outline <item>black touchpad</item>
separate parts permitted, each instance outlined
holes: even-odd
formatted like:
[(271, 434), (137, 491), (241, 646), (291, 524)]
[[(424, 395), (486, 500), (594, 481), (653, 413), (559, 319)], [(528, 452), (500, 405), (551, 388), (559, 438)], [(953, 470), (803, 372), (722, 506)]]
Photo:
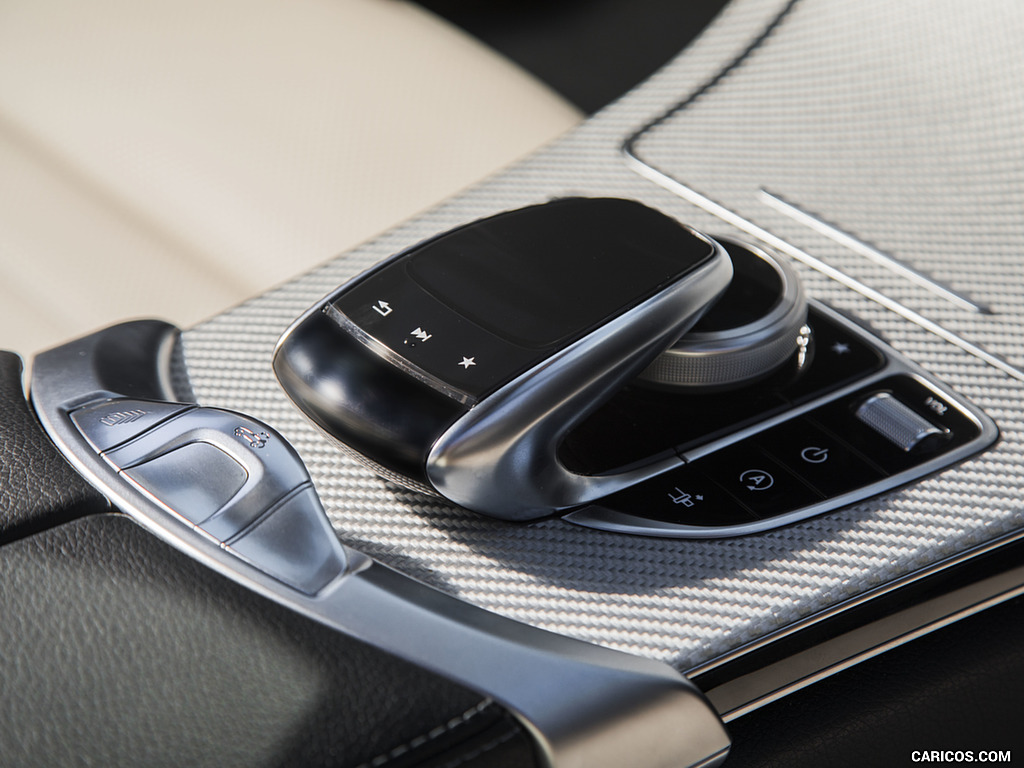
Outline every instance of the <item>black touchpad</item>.
[(676, 222), (644, 206), (615, 199), (588, 200), (586, 206), (571, 199), (529, 209), (529, 218), (513, 211), (448, 234), (422, 247), (408, 259), (407, 272), (423, 288), (468, 319), (508, 341), (533, 348), (547, 348), (604, 320), (611, 308), (633, 305), (661, 286), (710, 257), (713, 248), (686, 234)]

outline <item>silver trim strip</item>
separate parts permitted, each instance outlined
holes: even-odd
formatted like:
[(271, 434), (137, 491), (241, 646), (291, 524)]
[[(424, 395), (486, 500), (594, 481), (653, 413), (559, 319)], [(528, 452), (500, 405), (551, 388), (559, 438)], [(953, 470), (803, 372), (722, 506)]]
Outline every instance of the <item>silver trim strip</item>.
[(759, 192), (761, 201), (766, 205), (803, 225), (877, 264), (887, 268), (906, 278), (917, 285), (945, 299), (960, 308), (980, 314), (993, 314), (991, 307), (980, 303), (907, 264), (901, 260), (865, 242), (817, 216), (812, 214), (774, 192), (761, 188)]
[[(779, 676), (790, 680), (750, 697), (738, 696), (725, 688), (731, 682), (708, 690), (708, 694), (723, 713), (723, 719), (728, 722), (816, 682), (898, 646), (1024, 593), (1024, 566), (976, 582), (907, 608), (913, 615), (905, 621), (906, 612), (900, 612), (829, 639), (826, 643), (813, 646), (808, 664), (819, 668), (811, 673), (794, 675), (792, 670)], [(688, 675), (696, 678), (779, 641), (880, 598), (1024, 539), (1024, 531), (1019, 531), (951, 558), (904, 578), (846, 601), (739, 648), (725, 655), (687, 671)], [(829, 655), (821, 650), (834, 640), (841, 647), (850, 648), (849, 653), (834, 653), (835, 662), (828, 661)], [(777, 662), (776, 670), (782, 670), (793, 661), (791, 657)], [(905, 631), (890, 631), (893, 622), (909, 627)], [(869, 645), (850, 642), (850, 637), (869, 639)], [(932, 616), (920, 616), (933, 609)], [(749, 677), (754, 677), (763, 671), (759, 670)], [(739, 698), (749, 699), (737, 704)]]
[(131, 396), (155, 400), (176, 400), (166, 378), (158, 378), (162, 352), (178, 336), (175, 327), (155, 321), (138, 321), (107, 329), (43, 353), (34, 360), (31, 395), (34, 407), (47, 433), (72, 465), (119, 508), (163, 540), (243, 586), (315, 620), (446, 677), (491, 698), (506, 707), (535, 738), (543, 764), (555, 768), (617, 768), (623, 765), (659, 767), (712, 765), (728, 752), (729, 740), (720, 719), (699, 690), (667, 664), (607, 649), (525, 625), (463, 602), (384, 567), (357, 551), (345, 547), (349, 569), (315, 595), (306, 595), (270, 577), (233, 554), (195, 526), (169, 512), (119, 476), (76, 428), (67, 413), (75, 406), (102, 397), (122, 397), (125, 379), (133, 383)]
[[(723, 721), (728, 723), (788, 695), (900, 646), (1021, 595), (1024, 594), (1024, 584), (969, 606), (928, 623), (919, 625), (886, 641), (854, 653), (831, 665), (779, 687), (743, 705), (728, 710), (727, 696), (733, 692), (722, 686), (723, 690), (715, 689), (709, 692), (709, 697), (716, 706), (727, 710), (722, 713)], [(881, 631), (880, 627), (872, 625), (832, 638), (828, 643), (814, 647), (813, 652), (816, 656), (829, 652), (833, 646), (856, 646), (860, 635)], [(931, 607), (926, 603), (900, 613), (893, 622), (900, 621), (913, 622), (916, 614)], [(1024, 569), (1017, 569), (1013, 572), (1019, 577), (1024, 575)], [(786, 665), (791, 660), (785, 660), (779, 665)], [(888, 621), (880, 621), (880, 625), (887, 625)]]
[(846, 611), (940, 573), (948, 569), (965, 563), (975, 558), (995, 551), (1003, 547), (1024, 540), (1024, 530), (1020, 530), (941, 561), (919, 571), (847, 600), (740, 647), (724, 655), (687, 670), (687, 676), (697, 677), (731, 662), (747, 654), (834, 617)]
[(1024, 382), (1024, 371), (1001, 357), (967, 340), (830, 265), (696, 191), (643, 161), (634, 152), (634, 141), (646, 130), (647, 125), (622, 145), (621, 152), (627, 165), (641, 176), (753, 237), (762, 241), (823, 274), (864, 297), (877, 303), (908, 321), (937, 336), (1019, 381)]

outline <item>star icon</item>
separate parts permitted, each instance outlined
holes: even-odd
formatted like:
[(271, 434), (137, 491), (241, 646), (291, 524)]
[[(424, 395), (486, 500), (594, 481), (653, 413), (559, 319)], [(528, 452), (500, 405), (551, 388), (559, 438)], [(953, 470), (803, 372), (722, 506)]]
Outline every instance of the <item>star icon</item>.
[(461, 362), (457, 364), (468, 370), (469, 367), (476, 365), (475, 361), (475, 357), (470, 357), (468, 358), (464, 356)]
[(842, 342), (837, 342), (832, 345), (831, 349), (834, 353), (838, 355), (843, 355), (851, 352), (849, 344)]

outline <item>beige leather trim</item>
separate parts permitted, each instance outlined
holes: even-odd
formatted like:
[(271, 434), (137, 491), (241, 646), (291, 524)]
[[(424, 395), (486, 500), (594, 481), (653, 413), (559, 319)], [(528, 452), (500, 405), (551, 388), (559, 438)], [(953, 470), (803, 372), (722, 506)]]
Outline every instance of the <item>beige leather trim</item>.
[(110, 322), (137, 315), (158, 316), (186, 326), (317, 264), (461, 189), (563, 132), (580, 120), (577, 112), (522, 71), (413, 4), (392, 0), (47, 0), (7, 0), (0, 8), (0, 346), (26, 353)]

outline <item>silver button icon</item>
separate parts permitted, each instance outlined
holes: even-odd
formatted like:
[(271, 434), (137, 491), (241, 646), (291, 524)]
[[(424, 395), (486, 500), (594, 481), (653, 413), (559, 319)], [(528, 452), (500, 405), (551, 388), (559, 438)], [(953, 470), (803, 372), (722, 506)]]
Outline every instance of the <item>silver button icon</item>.
[(801, 452), (801, 457), (805, 462), (813, 464), (821, 464), (826, 462), (829, 458), (829, 449), (815, 446), (806, 446)]
[(759, 469), (748, 469), (741, 474), (739, 478), (740, 482), (750, 491), (763, 491), (771, 488), (774, 484), (774, 478), (769, 472)]

